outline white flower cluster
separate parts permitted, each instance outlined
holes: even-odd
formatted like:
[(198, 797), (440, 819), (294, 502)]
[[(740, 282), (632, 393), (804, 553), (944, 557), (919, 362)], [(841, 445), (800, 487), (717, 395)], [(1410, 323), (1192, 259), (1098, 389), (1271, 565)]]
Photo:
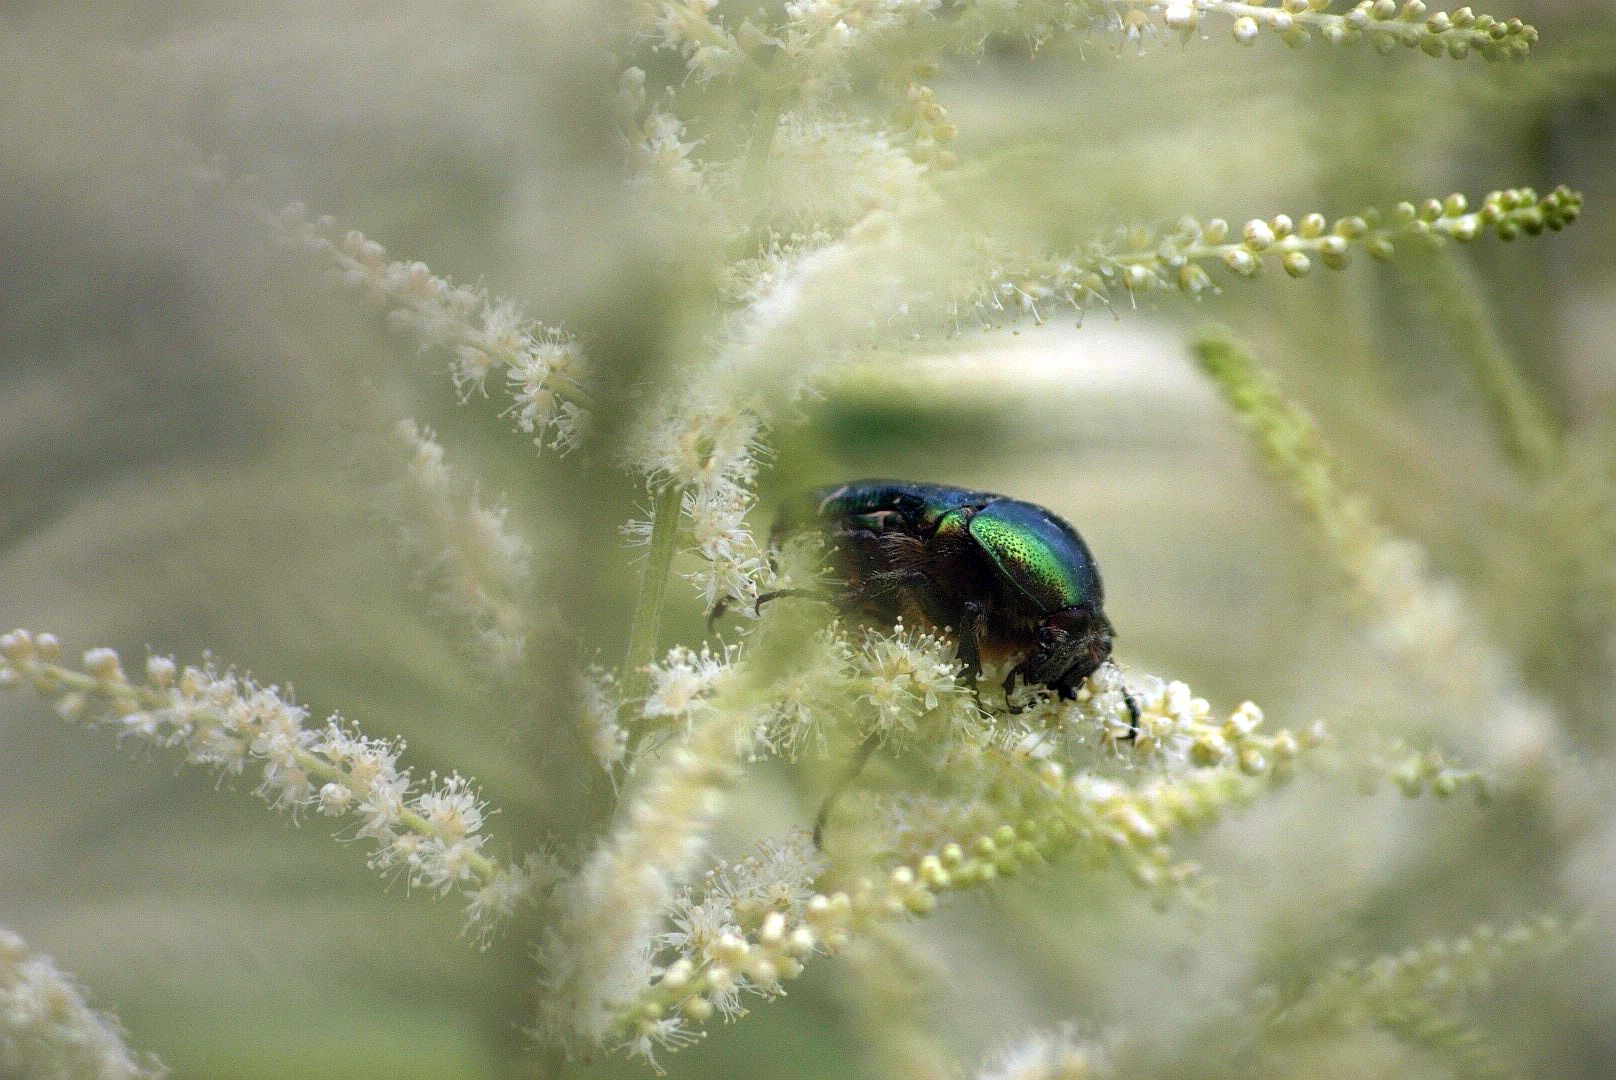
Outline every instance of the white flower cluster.
[(646, 72), (640, 67), (628, 67), (621, 76), (615, 105), (618, 127), (626, 145), (629, 170), (635, 184), (653, 195), (656, 208), (680, 225), (712, 226), (717, 207), (710, 197), (706, 167), (696, 155), (698, 142), (690, 137), (682, 120), (646, 97)]
[(443, 348), (452, 355), (455, 382), (463, 395), (484, 391), (489, 375), (501, 375), (511, 402), (505, 413), (513, 417), (519, 430), (534, 437), (534, 442), (564, 452), (581, 444), (588, 427), (582, 348), (574, 338), (525, 319), (513, 303), (435, 275), (425, 263), (389, 260), (384, 247), (355, 230), (341, 231), (332, 217), (311, 218), (302, 205), (292, 204), (274, 219), (281, 236), (330, 258), (339, 283), (389, 309), (389, 322), (414, 336), (424, 348)]
[(876, 733), (884, 740), (900, 744), (947, 745), (963, 739), (981, 738), (988, 722), (956, 656), (956, 644), (932, 632), (910, 630), (899, 622), (890, 633), (867, 633), (852, 658), (852, 684), (867, 733)]
[(16, 630), (0, 636), (0, 687), (29, 681), (67, 719), (105, 720), (127, 737), (181, 750), (189, 761), (241, 775), (252, 762), (262, 773), (256, 792), (274, 807), (352, 819), (356, 835), (375, 843), (368, 865), (441, 895), (457, 890), (466, 899), (468, 920), (478, 923), (510, 913), (518, 899), (550, 884), (554, 872), (541, 857), (516, 867), (506, 867), (484, 853), (486, 805), (467, 779), (455, 774), (440, 780), (434, 773), (423, 786), (399, 762), (403, 741), (365, 737), (335, 714), (313, 727), (307, 710), (287, 699), (278, 689), (214, 667), (179, 666), (170, 657), (149, 657), (144, 684), (130, 681), (113, 649), (89, 649), (80, 671), (55, 663), (61, 649), (54, 635)]
[[(742, 1015), (741, 994), (747, 992), (771, 998), (783, 993), (782, 984), (803, 972), (803, 961), (823, 946), (815, 924), (823, 924), (826, 899), (813, 893), (810, 886), (826, 865), (805, 834), (795, 834), (782, 843), (764, 843), (755, 855), (710, 870), (699, 888), (684, 890), (668, 906), (668, 929), (656, 938), (656, 965), (647, 968), (634, 1000), (613, 1019), (613, 1026), (631, 1051), (649, 1058), (658, 1046), (677, 1046), (695, 1037), (694, 1029), (717, 1013), (728, 1020)], [(832, 945), (844, 943), (846, 935), (837, 930)]]
[[(747, 52), (741, 41), (711, 14), (718, 0), (636, 0), (635, 13), (641, 29), (651, 36), (656, 47), (676, 52), (686, 58), (688, 74), (699, 82), (731, 74), (741, 69), (748, 61)], [(756, 43), (754, 27), (747, 35)]]
[(706, 700), (732, 672), (733, 653), (717, 654), (704, 646), (700, 651), (677, 645), (670, 650), (664, 662), (652, 667), (650, 689), (642, 708), (642, 715), (649, 720), (681, 720), (688, 726), (693, 721), (695, 711), (709, 707)]
[(759, 82), (773, 75), (801, 93), (815, 93), (844, 79), (854, 49), (867, 46), (882, 32), (918, 25), (943, 5), (941, 0), (787, 0), (781, 22), (760, 24), (748, 16), (733, 29), (715, 12), (718, 0), (637, 0), (636, 9), (640, 26), (651, 38), (655, 47), (680, 53), (686, 60), (688, 74), (697, 81), (743, 76)]
[[(850, 628), (837, 623), (802, 636), (793, 649), (790, 665), (776, 672), (747, 732), (751, 748), (795, 759), (807, 748), (823, 753), (829, 732), (844, 723), (860, 739), (871, 735), (900, 747), (927, 746), (936, 753), (956, 744), (985, 741), (994, 721), (982, 709), (956, 657), (956, 644), (939, 634), (908, 629), (901, 621), (889, 631)], [(735, 647), (724, 653), (677, 647), (649, 671), (649, 691), (639, 715), (647, 732), (689, 723), (692, 716), (711, 708), (708, 699), (743, 660)]]
[(771, 997), (779, 992), (780, 980), (792, 978), (801, 971), (801, 958), (813, 950), (812, 934), (800, 929), (789, 942), (783, 934), (763, 933), (768, 926), (800, 923), (812, 893), (810, 885), (826, 865), (805, 834), (796, 834), (783, 843), (765, 843), (758, 853), (731, 864), (720, 864), (708, 873), (700, 889), (688, 890), (675, 899), (669, 914), (670, 929), (658, 938), (667, 962), (657, 971), (658, 983), (668, 989), (688, 984), (699, 970), (704, 981), (705, 994), (690, 999), (683, 1010), (689, 1019), (704, 1020), (715, 1010), (729, 1019), (741, 1014), (740, 993), (748, 991)]
[[(647, 426), (650, 433), (631, 463), (652, 488), (679, 490), (680, 523), (701, 561), (697, 569), (684, 574), (701, 592), (709, 608), (722, 599), (742, 600), (742, 609), (755, 598), (768, 564), (745, 519), (754, 502), (752, 487), (758, 467), (761, 422), (756, 412), (730, 397), (694, 386), (669, 401), (659, 418)], [(654, 521), (639, 528), (648, 538), (657, 525)]]
[(0, 928), (0, 1077), (46, 1080), (157, 1080), (168, 1073), (157, 1061), (134, 1054), (125, 1043), (117, 1018), (89, 1007), (79, 989), (57, 969), (49, 957), (33, 954), (18, 935)]
[(871, 49), (885, 33), (925, 24), (942, 5), (941, 0), (788, 0), (784, 8), (785, 19), (773, 38), (794, 76), (793, 83), (805, 97), (821, 95), (846, 83), (856, 54)]
[(818, 755), (825, 754), (829, 735), (850, 719), (849, 690), (855, 652), (844, 628), (837, 624), (817, 631), (803, 646), (800, 665), (781, 675), (772, 685), (773, 698), (757, 736), (760, 746), (793, 761), (806, 752)]
[(787, 29), (799, 35), (821, 36), (835, 40), (845, 40), (858, 34), (895, 28), (935, 12), (941, 5), (941, 0), (788, 0), (784, 8)]
[(446, 612), (470, 626), (470, 651), (489, 671), (503, 678), (515, 677), (529, 653), (534, 628), (531, 618), (531, 551), (525, 540), (508, 527), (506, 507), (485, 504), (476, 489), (457, 480), (444, 461), (444, 449), (431, 430), (406, 418), (396, 425), (395, 436), (410, 455), (399, 500), (407, 514), (401, 524), (401, 543), (407, 557), (416, 563), (434, 601)]

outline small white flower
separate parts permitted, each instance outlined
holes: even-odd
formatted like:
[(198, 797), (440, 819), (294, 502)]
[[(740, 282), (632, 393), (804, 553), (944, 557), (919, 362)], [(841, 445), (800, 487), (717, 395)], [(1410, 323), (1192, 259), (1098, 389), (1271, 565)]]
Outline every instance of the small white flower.
[(651, 689), (641, 711), (647, 718), (684, 716), (703, 698), (709, 694), (730, 671), (730, 658), (726, 655), (715, 654), (704, 648), (698, 652), (684, 647), (676, 647), (669, 652), (664, 663), (653, 667), (651, 671)]

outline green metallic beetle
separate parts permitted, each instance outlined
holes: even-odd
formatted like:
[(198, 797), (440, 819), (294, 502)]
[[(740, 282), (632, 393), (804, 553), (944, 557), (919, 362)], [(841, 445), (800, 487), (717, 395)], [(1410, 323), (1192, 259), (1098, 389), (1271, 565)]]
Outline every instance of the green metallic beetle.
[(836, 580), (831, 599), (849, 613), (883, 625), (903, 617), (959, 633), (958, 655), (970, 679), (980, 674), (983, 661), (1016, 661), (1003, 685), (1008, 694), (1018, 679), (1025, 684), (1048, 687), (1064, 698), (1074, 698), (1077, 686), (1111, 655), (1113, 630), (1103, 611), (1103, 587), (1091, 552), (1071, 525), (1040, 506), (994, 494), (939, 485), (881, 480), (864, 480), (814, 490), (784, 507), (771, 536), (775, 544), (815, 526), (825, 535)]

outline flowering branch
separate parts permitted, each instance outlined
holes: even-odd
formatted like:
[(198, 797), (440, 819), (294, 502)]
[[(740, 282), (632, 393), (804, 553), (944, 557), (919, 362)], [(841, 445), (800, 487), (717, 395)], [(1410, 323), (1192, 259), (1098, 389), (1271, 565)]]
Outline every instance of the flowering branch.
[[(739, 774), (738, 752), (752, 723), (760, 669), (756, 664), (739, 673), (730, 665), (707, 664), (708, 676), (679, 698), (666, 692), (666, 704), (688, 716), (688, 735), (639, 775), (636, 788), (620, 802), (617, 822), (556, 897), (557, 919), (540, 954), (545, 990), (539, 1014), (539, 1032), (552, 1045), (575, 1049), (600, 1044), (614, 1026), (616, 1016), (650, 976), (645, 944), (652, 939), (656, 922), (692, 869), (705, 834), (722, 803), (722, 794)], [(678, 1041), (670, 1029), (661, 1043)]]
[(536, 854), (519, 865), (505, 865), (485, 853), (482, 827), (489, 811), (470, 781), (456, 773), (418, 788), (409, 770), (397, 767), (403, 741), (365, 738), (334, 714), (320, 727), (307, 726), (308, 712), (273, 687), (209, 667), (180, 667), (169, 657), (148, 658), (145, 683), (130, 682), (115, 651), (101, 647), (85, 653), (82, 671), (59, 664), (60, 645), (54, 635), (17, 630), (0, 636), (0, 688), (29, 683), (67, 719), (110, 720), (124, 736), (183, 750), (187, 760), (239, 775), (251, 760), (262, 768), (257, 793), (277, 809), (309, 809), (326, 816), (355, 818), (357, 834), (376, 843), (367, 865), (443, 895), (456, 890), (466, 901), (467, 930), (476, 927), (484, 944), (495, 924), (552, 882), (556, 869)]
[(340, 284), (389, 309), (388, 323), (417, 337), (423, 349), (442, 348), (452, 353), (452, 376), (463, 399), (484, 390), (489, 375), (502, 375), (511, 402), (502, 415), (514, 416), (518, 430), (533, 437), (535, 444), (564, 452), (578, 447), (588, 430), (589, 414), (582, 349), (572, 336), (526, 319), (509, 300), (493, 298), (481, 290), (453, 284), (421, 262), (390, 261), (383, 246), (355, 230), (342, 231), (328, 215), (312, 220), (302, 204), (293, 204), (271, 219), (280, 237), (328, 257)]
[(1378, 643), (1415, 673), (1441, 689), (1451, 701), (1466, 707), (1481, 707), (1491, 723), (1477, 733), (1491, 740), (1491, 753), (1517, 767), (1540, 761), (1557, 739), (1552, 715), (1527, 689), (1518, 671), (1492, 640), (1456, 586), (1430, 572), (1423, 548), (1380, 524), (1366, 500), (1345, 482), (1311, 415), (1281, 393), (1271, 375), (1260, 368), (1253, 356), (1224, 333), (1213, 331), (1195, 343), (1196, 357), (1251, 433), (1261, 453), (1317, 528), (1327, 553), (1346, 575), (1356, 599), (1374, 622)]
[(1041, 322), (1040, 306), (1068, 305), (1081, 310), (1095, 302), (1108, 303), (1116, 296), (1174, 289), (1194, 297), (1216, 288), (1206, 266), (1219, 264), (1237, 278), (1257, 278), (1267, 260), (1276, 259), (1290, 277), (1306, 277), (1317, 263), (1334, 270), (1346, 267), (1355, 248), (1380, 261), (1392, 258), (1396, 242), (1414, 238), (1470, 242), (1489, 232), (1506, 241), (1564, 227), (1579, 217), (1582, 195), (1560, 186), (1543, 197), (1528, 188), (1490, 192), (1475, 211), (1463, 195), (1398, 204), (1388, 215), (1373, 209), (1333, 221), (1316, 212), (1295, 220), (1285, 214), (1247, 221), (1235, 236), (1229, 222), (1216, 218), (1204, 223), (1186, 217), (1169, 233), (1133, 228), (1093, 242), (1079, 255), (994, 270), (987, 285), (959, 306), (985, 312), (1028, 314)]
[(1544, 917), (1500, 931), (1484, 924), (1457, 940), (1438, 939), (1396, 954), (1387, 954), (1365, 963), (1344, 962), (1279, 1004), (1266, 1019), (1262, 1039), (1266, 1043), (1307, 1038), (1370, 1024), (1379, 1025), (1415, 1045), (1469, 1065), (1468, 1075), (1514, 1075), (1514, 1070), (1503, 1069), (1497, 1051), (1486, 1036), (1463, 1022), (1454, 1011), (1466, 989), (1486, 984), (1500, 966), (1561, 948), (1570, 931), (1555, 918)]
[(749, 16), (733, 26), (716, 13), (708, 0), (641, 0), (636, 6), (640, 26), (655, 45), (684, 56), (688, 73), (698, 81), (732, 77), (755, 85), (794, 86), (811, 93), (842, 76), (858, 57), (879, 47), (898, 52), (913, 38), (920, 46), (978, 53), (991, 38), (1017, 36), (1040, 46), (1055, 38), (1109, 31), (1137, 44), (1158, 29), (1190, 35), (1207, 15), (1232, 19), (1231, 33), (1237, 42), (1250, 45), (1265, 29), (1295, 48), (1308, 44), (1316, 35), (1331, 46), (1367, 42), (1382, 52), (1403, 46), (1458, 60), (1475, 53), (1491, 61), (1524, 57), (1538, 41), (1537, 31), (1517, 18), (1500, 18), (1464, 7), (1452, 11), (1432, 10), (1423, 0), (1361, 0), (1343, 11), (1331, 11), (1333, 0), (1285, 0), (1275, 5), (1237, 0), (1028, 0), (1015, 4), (977, 0), (798, 0), (786, 3), (781, 20), (759, 23)]
[[(1093, 771), (1069, 771), (1061, 762), (997, 743), (1024, 741), (1008, 732), (986, 744), (980, 729), (961, 733), (939, 767), (967, 791), (929, 815), (916, 801), (902, 801), (882, 815), (892, 823), (875, 845), (882, 868), (871, 875), (827, 868), (804, 834), (762, 847), (757, 855), (709, 874), (704, 891), (683, 893), (671, 903), (673, 929), (659, 936), (659, 966), (641, 959), (639, 991), (622, 999), (595, 1041), (617, 1039), (641, 1055), (684, 1044), (713, 1013), (738, 1017), (742, 991), (775, 998), (814, 953), (834, 953), (893, 919), (927, 914), (946, 892), (982, 886), (1064, 856), (1102, 866), (1116, 861), (1135, 882), (1163, 898), (1195, 878), (1193, 867), (1173, 864), (1170, 838), (1205, 826), (1289, 777), (1296, 757), (1319, 740), (1316, 734), (1263, 733), (1261, 711), (1247, 703), (1221, 722), (1180, 683), (1157, 686), (1141, 695), (1137, 737), (1129, 739), (1116, 688), (1103, 679), (1070, 704), (1041, 700), (1021, 714), (995, 713), (1000, 725), (1024, 717), (1026, 745), (1048, 749), (1050, 723), (1086, 726), (1097, 754), (1152, 767), (1109, 779)], [(682, 707), (720, 708), (729, 683), (718, 667), (683, 681)], [(732, 718), (731, 734), (772, 714), (767, 692), (746, 714)], [(650, 814), (635, 811), (632, 820), (650, 820)], [(909, 638), (908, 650), (929, 647)]]
[(1264, 29), (1275, 33), (1287, 44), (1297, 48), (1310, 42), (1314, 33), (1331, 45), (1342, 45), (1365, 41), (1384, 52), (1399, 46), (1417, 48), (1434, 58), (1446, 55), (1459, 60), (1474, 53), (1492, 61), (1524, 57), (1538, 40), (1537, 31), (1517, 18), (1500, 19), (1462, 7), (1453, 12), (1433, 11), (1421, 0), (1361, 0), (1343, 13), (1330, 12), (1331, 0), (1283, 0), (1278, 6), (1229, 0), (1121, 0), (1113, 6), (1129, 12), (1148, 10), (1158, 14), (1169, 29), (1192, 32), (1205, 14), (1233, 17), (1232, 35), (1237, 42), (1250, 45)]

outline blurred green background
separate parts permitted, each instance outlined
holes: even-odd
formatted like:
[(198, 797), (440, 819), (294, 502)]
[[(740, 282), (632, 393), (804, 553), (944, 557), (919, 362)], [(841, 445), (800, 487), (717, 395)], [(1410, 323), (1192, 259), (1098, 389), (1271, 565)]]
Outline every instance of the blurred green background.
[[(10, 4), (0, 23), (0, 622), (56, 631), (67, 645), (220, 657), (374, 733), (405, 735), (417, 771), (461, 769), (483, 782), (502, 851), (588, 830), (588, 767), (566, 736), (569, 665), (580, 655), (616, 663), (636, 578), (615, 531), (641, 497), (609, 457), (536, 455), (487, 401), (459, 408), (438, 356), (421, 356), (195, 176), (209, 161), (269, 209), (298, 198), (444, 274), (520, 300), (525, 311), (617, 347), (679, 322), (645, 264), (638, 219), (617, 179), (609, 5), (265, 3)], [(1479, 396), (1408, 266), (1359, 265), (1296, 282), (1274, 275), (1198, 303), (1177, 296), (969, 339), (912, 368), (839, 375), (799, 424), (778, 432), (759, 525), (784, 487), (869, 475), (948, 481), (1034, 498), (1078, 524), (1102, 564), (1124, 666), (1185, 680), (1222, 709), (1253, 698), (1280, 724), (1335, 722), (1431, 731), (1433, 704), (1368, 649), (1311, 537), (1187, 356), (1187, 331), (1209, 317), (1234, 326), (1317, 416), (1352, 478), (1470, 594), (1592, 762), (1616, 736), (1608, 642), (1566, 642), (1555, 577)], [(1014, 197), (1083, 235), (1118, 222), (1350, 211), (1448, 192), (1566, 183), (1587, 193), (1585, 217), (1565, 235), (1467, 250), (1503, 337), (1576, 437), (1608, 454), (1616, 438), (1616, 18), (1604, 3), (1501, 2), (1541, 30), (1543, 45), (1525, 66), (1230, 41), (1220, 28), (1186, 45), (991, 50), (937, 75), (968, 162), (1021, 146)], [(73, 972), (182, 1078), (526, 1076), (535, 1069), (518, 1026), (538, 925), (516, 925), (485, 953), (460, 940), (453, 906), (380, 888), (358, 845), (333, 844), (323, 821), (291, 826), (234, 784), (60, 721), (27, 695), (0, 697), (0, 921)], [(1156, 1033), (1167, 1047), (1257, 977), (1284, 978), (1296, 954), (1363, 956), (1539, 910), (1587, 909), (1592, 930), (1556, 965), (1508, 973), (1474, 1007), (1532, 1075), (1601, 1077), (1616, 1072), (1616, 937), (1610, 933), (1616, 845), (1608, 812), (1573, 822), (1536, 820), (1520, 805), (1417, 804), (1309, 781), (1206, 837), (1194, 851), (1219, 881), (1212, 910), (1155, 912), (1125, 884), (1068, 868), (953, 904), (916, 930), (917, 947), (942, 967), (942, 1038), (967, 1063), (998, 1041), (1068, 1018)], [(386, 415), (404, 412), (439, 428), (454, 466), (506, 501), (536, 549), (541, 581), (574, 636), (533, 692), (492, 693), (464, 669), (449, 633), (414, 589), (377, 501)], [(774, 1003), (664, 1062), (676, 1077), (837, 1077), (860, 1069), (858, 991), (825, 962)], [(801, 823), (813, 805), (768, 772), (741, 793), (732, 821)], [(1309, 1065), (1314, 1076), (1425, 1075), (1422, 1063), (1371, 1049)], [(699, 603), (676, 583), (668, 640), (700, 636)], [(642, 1076), (642, 1064), (612, 1057), (577, 1075)]]

